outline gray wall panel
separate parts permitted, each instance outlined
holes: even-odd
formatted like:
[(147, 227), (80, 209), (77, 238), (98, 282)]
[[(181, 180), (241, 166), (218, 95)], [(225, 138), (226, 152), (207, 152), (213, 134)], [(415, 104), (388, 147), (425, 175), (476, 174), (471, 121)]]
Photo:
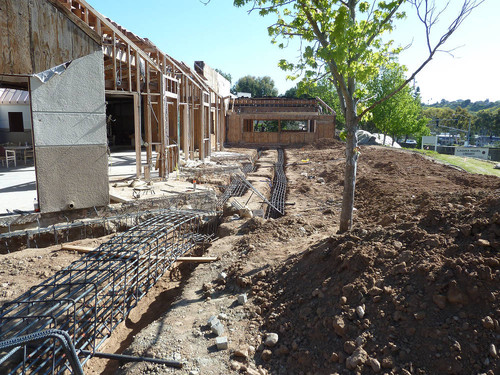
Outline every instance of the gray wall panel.
[(37, 180), (40, 194), (39, 202), (42, 212), (52, 212), (96, 206), (106, 206), (109, 202), (107, 149), (105, 145), (92, 145), (90, 146), (62, 146), (40, 147), (36, 148), (37, 164)]

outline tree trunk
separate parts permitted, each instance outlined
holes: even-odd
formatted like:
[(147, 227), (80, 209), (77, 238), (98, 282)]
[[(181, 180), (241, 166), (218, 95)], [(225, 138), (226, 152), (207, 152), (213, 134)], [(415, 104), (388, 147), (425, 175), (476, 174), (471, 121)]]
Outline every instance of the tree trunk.
[(346, 160), (344, 180), (344, 186), (342, 206), (340, 221), (339, 232), (342, 233), (350, 230), (352, 226), (356, 177), (358, 153), (357, 146), (357, 137), (356, 132), (358, 128), (358, 120), (355, 112), (347, 110), (346, 113), (346, 128), (347, 132), (346, 139)]

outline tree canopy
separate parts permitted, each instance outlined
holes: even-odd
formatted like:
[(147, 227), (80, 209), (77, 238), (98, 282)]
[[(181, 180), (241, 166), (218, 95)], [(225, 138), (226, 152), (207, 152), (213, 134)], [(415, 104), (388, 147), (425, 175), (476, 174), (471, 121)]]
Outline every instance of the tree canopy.
[[(428, 132), (427, 126), (428, 120), (423, 114), (422, 108), (419, 95), (416, 89), (407, 85), (389, 99), (380, 103), (380, 104), (372, 109), (373, 116), (371, 120), (378, 130), (385, 135), (390, 135), (393, 141), (406, 136), (411, 135), (418, 137)], [(366, 86), (371, 98), (370, 102), (375, 102), (386, 96), (392, 92), (406, 80), (404, 67), (395, 64), (392, 68), (382, 68), (377, 77), (371, 81)]]
[(417, 9), (417, 15), (422, 22), (426, 31), (428, 54), (424, 56), (422, 63), (395, 91), (366, 107), (366, 84), (377, 76), (379, 68), (391, 66), (393, 56), (400, 52), (400, 48), (394, 47), (392, 41), (382, 38), (383, 34), (393, 30), (394, 19), (406, 17), (400, 9), (405, 0), (382, 1), (346, 0), (234, 0), (235, 6), (242, 6), (248, 3), (253, 4), (252, 10), (257, 10), (261, 15), (274, 14), (277, 20), (267, 29), (274, 42), (283, 48), (288, 38), (300, 38), (303, 47), (299, 61), (294, 63), (282, 60), (280, 66), (295, 76), (302, 75), (307, 80), (329, 77), (332, 81), (338, 94), (340, 107), (344, 115), (346, 123), (346, 164), (345, 168), (343, 200), (339, 231), (344, 232), (350, 229), (352, 224), (358, 152), (356, 133), (360, 119), (372, 109), (398, 92), (415, 77), (441, 48), (481, 0), (463, 0), (463, 5), (457, 16), (449, 24), (447, 31), (434, 43), (430, 32), (442, 13), (436, 8), (431, 0), (407, 0)]
[(278, 91), (275, 86), (274, 80), (268, 76), (260, 77), (256, 77), (248, 75), (241, 78), (237, 81), (233, 87), (233, 92), (244, 92), (251, 93), (252, 97), (262, 97), (269, 96), (274, 97), (278, 95)]

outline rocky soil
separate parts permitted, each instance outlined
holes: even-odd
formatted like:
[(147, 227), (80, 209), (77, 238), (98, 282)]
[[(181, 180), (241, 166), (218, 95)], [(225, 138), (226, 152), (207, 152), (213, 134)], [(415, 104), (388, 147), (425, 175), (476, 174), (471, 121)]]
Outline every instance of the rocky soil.
[[(128, 364), (92, 359), (86, 366), (86, 374), (262, 374), (500, 374), (500, 178), (471, 175), (413, 153), (372, 146), (362, 147), (359, 162), (353, 230), (346, 234), (337, 234), (343, 184), (344, 153), (342, 144), (324, 142), (313, 146), (285, 150), (285, 170), (288, 180), (286, 215), (278, 219), (243, 218), (230, 214), (224, 217), (219, 239), (208, 248), (207, 255), (219, 257), (217, 262), (189, 266), (188, 270), (174, 270), (160, 281), (146, 301), (113, 336), (102, 350), (174, 360), (183, 363), (182, 369), (147, 363)], [(26, 274), (44, 278), (51, 267), (56, 269), (76, 255), (48, 252), (29, 254), (34, 261), (11, 254), (1, 259), (0, 281), (4, 300), (13, 298), (9, 279)], [(247, 177), (259, 190), (265, 190), (270, 170), (267, 163)], [(70, 257), (59, 264), (51, 264), (57, 257)], [(266, 163), (273, 151), (262, 154)], [(237, 199), (243, 203), (247, 201), (245, 196)], [(16, 273), (16, 265), (24, 267)]]
[[(370, 146), (362, 148), (359, 166), (354, 229), (348, 234), (336, 235), (342, 189), (343, 151), (338, 143), (286, 150), (286, 171), (289, 182), (287, 215), (276, 220), (234, 220), (226, 218), (224, 237), (213, 244), (208, 253), (220, 256), (220, 262), (198, 266), (182, 289), (183, 293), (164, 315), (136, 336), (127, 352), (177, 360), (184, 362), (184, 370), (171, 370), (164, 366), (149, 364), (124, 365), (119, 372), (125, 374), (227, 374), (231, 373), (272, 374), (500, 374), (498, 354), (500, 340), (500, 180), (495, 177), (471, 175), (411, 153)], [(221, 333), (208, 322), (216, 316), (225, 331)], [(228, 339), (228, 348), (216, 345), (217, 334)]]

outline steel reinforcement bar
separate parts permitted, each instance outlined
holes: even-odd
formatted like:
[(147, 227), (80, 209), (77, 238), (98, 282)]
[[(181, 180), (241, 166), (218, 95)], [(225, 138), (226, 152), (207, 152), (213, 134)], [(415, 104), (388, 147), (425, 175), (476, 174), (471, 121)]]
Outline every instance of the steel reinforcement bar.
[[(239, 176), (233, 173), (230, 177), (230, 182), (229, 184), (223, 193), (218, 199), (216, 203), (216, 210), (221, 211), (225, 203), (232, 197), (240, 197), (244, 195), (248, 190), (248, 185), (243, 182), (242, 178), (238, 178)], [(241, 171), (245, 176), (255, 170), (255, 163), (260, 157), (262, 153), (262, 149), (258, 149), (255, 160), (248, 164), (244, 165)]]
[(285, 211), (284, 209), (285, 205), (286, 194), (287, 184), (286, 176), (284, 170), (284, 153), (283, 149), (277, 149), (277, 161), (275, 164), (275, 174), (273, 180), (273, 184), (270, 201), (272, 203), (268, 207), (266, 213), (266, 218), (276, 218), (284, 215)]
[[(206, 239), (207, 235), (200, 234), (206, 218), (202, 212), (190, 211), (168, 211), (155, 215), (98, 247), (95, 251), (84, 256), (42, 283), (32, 288), (14, 301), (5, 303), (0, 309), (0, 341), (27, 335), (50, 329), (62, 330), (68, 333), (77, 352), (86, 354), (80, 359), (83, 365), (110, 336), (114, 329), (124, 320), (139, 301), (178, 258)], [(0, 351), (0, 374), (62, 374), (69, 369), (68, 360), (61, 346), (47, 340), (37, 344), (22, 345), (8, 350)]]

